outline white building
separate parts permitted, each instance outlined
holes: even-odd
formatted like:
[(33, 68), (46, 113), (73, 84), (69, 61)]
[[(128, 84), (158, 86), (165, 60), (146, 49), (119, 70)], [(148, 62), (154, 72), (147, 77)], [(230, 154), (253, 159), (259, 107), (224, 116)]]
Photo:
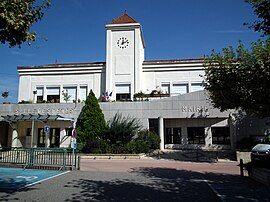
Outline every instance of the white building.
[[(230, 111), (222, 113), (218, 110), (213, 108), (202, 86), (203, 65), (204, 59), (164, 60), (145, 60), (144, 56), (145, 44), (141, 25), (125, 13), (106, 26), (106, 62), (55, 64), (35, 66), (18, 67), (19, 78), (19, 90), (18, 101), (24, 104), (2, 105), (0, 109), (3, 115), (0, 121), (1, 132), (0, 137), (0, 146), (28, 146), (40, 147), (45, 146), (46, 141), (43, 131), (44, 125), (49, 125), (51, 129), (47, 144), (53, 147), (69, 147), (71, 129), (77, 118), (83, 105), (83, 101), (92, 89), (97, 97), (101, 97), (106, 92), (111, 95), (110, 100), (115, 102), (101, 102), (100, 105), (107, 120), (113, 117), (119, 111), (125, 116), (132, 116), (140, 119), (144, 127), (157, 132), (161, 138), (161, 149), (168, 148), (208, 148), (234, 149), (237, 138), (237, 129), (231, 122), (229, 118)], [(150, 101), (133, 101), (133, 95), (140, 92), (151, 95)], [(250, 128), (246, 135), (255, 132), (256, 128)], [(25, 104), (33, 102), (38, 104)]]
[[(145, 61), (144, 54), (145, 45), (141, 25), (125, 13), (124, 15), (112, 21), (111, 24), (106, 25), (107, 46), (106, 51), (106, 62), (85, 63), (56, 64), (27, 67), (18, 67), (20, 79), (19, 88), (19, 101), (30, 101), (39, 102), (43, 101), (54, 102), (65, 102), (61, 92), (67, 91), (70, 96), (69, 102), (73, 102), (73, 100), (84, 100), (91, 88), (98, 98), (105, 92), (112, 93), (111, 100), (132, 100), (134, 94), (140, 92), (149, 93), (153, 90), (159, 90), (172, 96), (200, 90), (204, 90), (201, 85), (203, 77), (199, 76), (204, 74), (203, 67), (203, 59), (173, 60), (165, 60)], [(37, 94), (33, 94), (36, 90)]]

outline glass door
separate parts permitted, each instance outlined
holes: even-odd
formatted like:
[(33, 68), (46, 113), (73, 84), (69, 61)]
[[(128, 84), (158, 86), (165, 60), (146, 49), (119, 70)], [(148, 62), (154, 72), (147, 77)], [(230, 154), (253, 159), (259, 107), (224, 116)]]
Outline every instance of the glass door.
[(58, 148), (60, 145), (60, 128), (51, 128), (50, 131), (50, 148)]
[(37, 147), (45, 147), (46, 138), (43, 128), (39, 128), (38, 131), (38, 138)]

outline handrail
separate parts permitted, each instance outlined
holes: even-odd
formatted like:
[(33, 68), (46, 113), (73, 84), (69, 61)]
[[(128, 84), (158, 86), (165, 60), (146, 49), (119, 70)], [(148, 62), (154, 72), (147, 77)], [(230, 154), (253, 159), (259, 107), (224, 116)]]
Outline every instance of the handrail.
[(45, 166), (54, 167), (58, 167), (63, 170), (65, 170), (67, 166), (68, 167), (77, 169), (77, 156), (76, 151), (73, 155), (70, 151), (69, 153), (66, 148), (1, 148), (0, 146), (0, 163), (4, 163), (17, 164), (23, 165), (26, 167)]

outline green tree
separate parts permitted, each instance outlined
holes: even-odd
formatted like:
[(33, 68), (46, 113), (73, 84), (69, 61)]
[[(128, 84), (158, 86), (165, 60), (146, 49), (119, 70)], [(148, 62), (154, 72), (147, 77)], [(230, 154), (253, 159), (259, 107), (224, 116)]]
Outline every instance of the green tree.
[(101, 136), (106, 128), (106, 122), (104, 118), (104, 115), (101, 110), (97, 99), (94, 94), (92, 90), (91, 89), (90, 93), (87, 98), (78, 119), (76, 127), (77, 132), (78, 142), (85, 143), (87, 143), (93, 141), (99, 140)]
[(0, 3), (0, 42), (3, 44), (8, 43), (10, 47), (19, 46), (23, 43), (26, 42), (30, 43), (36, 40), (36, 32), (29, 31), (33, 24), (41, 20), (44, 14), (44, 10), (50, 6), (50, 0), (43, 0), (41, 5), (37, 5), (36, 0), (1, 0)]
[(241, 42), (235, 51), (232, 47), (224, 48), (222, 54), (214, 52), (211, 55), (205, 62), (205, 89), (208, 90), (209, 94), (214, 106), (218, 108), (222, 111), (229, 109), (243, 109), (250, 115), (255, 115), (261, 117), (266, 117), (270, 115), (270, 40), (264, 41), (266, 42), (260, 41), (252, 44), (251, 50), (247, 50)]
[(270, 1), (268, 0), (246, 0), (247, 3), (251, 4), (252, 7), (254, 12), (258, 17), (259, 19), (255, 21), (252, 23), (244, 23), (244, 25), (249, 25), (249, 27), (253, 29), (257, 32), (257, 31), (262, 33), (263, 37), (264, 36), (270, 35)]
[[(241, 42), (235, 50), (232, 47), (224, 48), (222, 53), (212, 52), (211, 56), (205, 60), (205, 74), (204, 81), (205, 89), (208, 90), (210, 97), (214, 106), (218, 108), (222, 111), (229, 109), (243, 109), (247, 114), (262, 117), (268, 117), (270, 113), (270, 41), (268, 38), (266, 41), (259, 41), (252, 43), (250, 50), (245, 48)], [(263, 36), (269, 36), (270, 4), (269, 0), (245, 0), (252, 5), (254, 12), (260, 20), (248, 25), (254, 30), (263, 33)]]

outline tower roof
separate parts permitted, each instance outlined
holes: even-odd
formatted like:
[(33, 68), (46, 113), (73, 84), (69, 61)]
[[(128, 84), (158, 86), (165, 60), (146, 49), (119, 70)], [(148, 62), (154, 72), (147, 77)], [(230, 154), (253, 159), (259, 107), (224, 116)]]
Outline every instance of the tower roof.
[(122, 24), (133, 23), (137, 23), (137, 21), (135, 20), (125, 12), (124, 14), (117, 18), (112, 20), (111, 24)]

